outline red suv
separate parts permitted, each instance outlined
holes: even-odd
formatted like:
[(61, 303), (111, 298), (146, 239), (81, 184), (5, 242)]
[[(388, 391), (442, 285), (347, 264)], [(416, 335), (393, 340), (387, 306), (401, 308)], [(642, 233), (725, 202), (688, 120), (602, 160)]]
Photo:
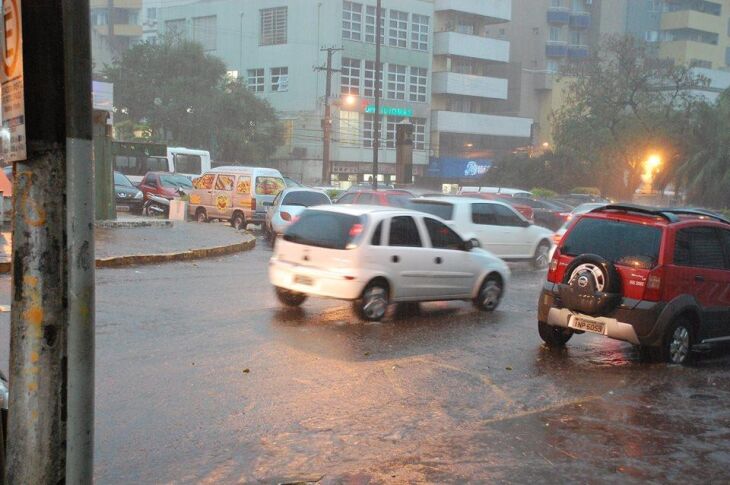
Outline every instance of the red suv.
[(538, 306), (538, 327), (541, 338), (550, 346), (562, 346), (576, 333), (592, 332), (639, 345), (643, 354), (676, 364), (686, 363), (691, 357), (693, 350), (703, 350), (713, 343), (730, 340), (730, 221), (714, 213), (698, 209), (658, 209), (625, 204), (614, 204), (598, 208), (579, 217), (566, 233), (552, 258)]

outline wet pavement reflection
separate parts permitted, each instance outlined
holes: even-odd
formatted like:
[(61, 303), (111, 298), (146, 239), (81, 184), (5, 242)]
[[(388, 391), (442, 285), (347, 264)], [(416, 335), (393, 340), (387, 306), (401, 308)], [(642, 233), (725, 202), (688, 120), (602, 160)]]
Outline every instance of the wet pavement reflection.
[(96, 480), (100, 483), (274, 483), (307, 482), (329, 483), (580, 482), (654, 483), (675, 482), (727, 483), (730, 477), (729, 349), (714, 350), (689, 368), (642, 362), (638, 353), (628, 344), (585, 335), (574, 337), (563, 351), (543, 347), (536, 331), (536, 298), (544, 274), (517, 266), (503, 305), (493, 315), (476, 312), (469, 303), (439, 303), (393, 308), (383, 323), (362, 323), (354, 317), (347, 302), (310, 299), (298, 310), (280, 308), (266, 279), (268, 251), (262, 244), (255, 251), (222, 259), (144, 268), (98, 271), (97, 432)]

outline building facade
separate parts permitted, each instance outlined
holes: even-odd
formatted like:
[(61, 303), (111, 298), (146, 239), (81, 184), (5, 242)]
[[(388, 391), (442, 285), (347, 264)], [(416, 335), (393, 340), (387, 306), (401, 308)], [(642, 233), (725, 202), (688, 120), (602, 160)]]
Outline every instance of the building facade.
[[(325, 67), (327, 46), (337, 48), (333, 56), (332, 90), (329, 102), (332, 107), (331, 146), (332, 181), (344, 185), (369, 180), (372, 175), (374, 112), (376, 29), (376, 1), (322, 0), (318, 2), (303, 0), (218, 0), (161, 8), (156, 13), (158, 34), (175, 32), (201, 42), (206, 50), (223, 59), (230, 71), (244, 80), (252, 92), (270, 101), (285, 126), (286, 137), (275, 158), (281, 170), (291, 176), (309, 183), (321, 182), (323, 120), (326, 78)], [(511, 0), (384, 0), (382, 5), (381, 66), (381, 103), (380, 180), (393, 181), (395, 174), (395, 134), (398, 123), (411, 122), (414, 133), (414, 177), (439, 176), (440, 157), (493, 155), (495, 148), (524, 144), (528, 138), (531, 121), (490, 115), (491, 102), (507, 98), (508, 80), (491, 73), (495, 66), (508, 65), (509, 43), (488, 38), (486, 26), (510, 21)], [(471, 144), (485, 153), (464, 153), (464, 146)], [(457, 30), (460, 18), (471, 26)]]
[(140, 22), (140, 17), (143, 0), (90, 0), (90, 17), (91, 27), (95, 35), (97, 35), (116, 52), (121, 52), (142, 39), (142, 28)]

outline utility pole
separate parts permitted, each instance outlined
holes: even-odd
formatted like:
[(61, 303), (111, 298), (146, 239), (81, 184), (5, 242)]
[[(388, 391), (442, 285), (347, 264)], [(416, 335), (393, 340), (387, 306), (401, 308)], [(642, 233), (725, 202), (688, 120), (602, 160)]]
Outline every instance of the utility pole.
[(59, 483), (88, 484), (92, 483), (94, 344), (94, 307), (93, 168), (91, 152), (92, 124), (89, 0), (35, 0), (23, 2), (22, 24), (26, 145), (27, 155), (16, 160), (14, 185), (12, 258), (13, 268), (11, 320), (10, 376), (7, 472), (8, 483)]
[(378, 185), (378, 173), (379, 169), (378, 165), (380, 132), (380, 112), (381, 82), (382, 78), (381, 67), (381, 41), (382, 31), (381, 20), (382, 15), (381, 0), (377, 0), (376, 7), (376, 24), (375, 43), (376, 41), (374, 94), (375, 100), (374, 99), (375, 108), (373, 128), (373, 165), (372, 169), (373, 173), (373, 189), (377, 191)]
[(324, 117), (322, 121), (323, 135), (323, 153), (322, 176), (322, 183), (328, 185), (330, 182), (331, 164), (330, 157), (331, 131), (332, 122), (330, 101), (331, 93), (331, 78), (333, 72), (340, 72), (341, 70), (332, 68), (332, 57), (336, 51), (342, 51), (343, 48), (328, 47), (319, 50), (327, 52), (327, 62), (325, 67), (316, 67), (315, 71), (326, 71), (326, 82), (324, 106)]

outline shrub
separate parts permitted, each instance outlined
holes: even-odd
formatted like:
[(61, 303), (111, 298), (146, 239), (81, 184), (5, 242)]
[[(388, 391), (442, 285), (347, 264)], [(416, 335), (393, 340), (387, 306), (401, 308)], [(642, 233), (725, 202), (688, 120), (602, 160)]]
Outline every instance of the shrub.
[(531, 190), (531, 192), (535, 197), (540, 198), (548, 198), (555, 197), (558, 193), (554, 191), (543, 187), (536, 187)]
[(571, 193), (576, 194), (582, 194), (596, 196), (601, 196), (601, 192), (599, 188), (595, 187), (574, 187), (571, 191)]

